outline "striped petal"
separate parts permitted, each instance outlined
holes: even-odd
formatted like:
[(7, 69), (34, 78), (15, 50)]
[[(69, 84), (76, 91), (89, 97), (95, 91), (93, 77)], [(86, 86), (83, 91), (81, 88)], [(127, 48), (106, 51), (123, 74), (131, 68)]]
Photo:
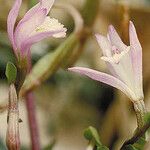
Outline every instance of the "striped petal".
[(65, 32), (62, 30), (54, 30), (56, 31), (42, 32), (37, 34), (30, 37), (24, 41), (21, 45), (21, 51), (22, 55), (26, 55), (30, 49), (30, 48), (33, 44), (38, 42), (45, 38), (50, 37), (56, 34), (59, 34), (61, 32)]
[(53, 5), (55, 0), (40, 0), (41, 4), (41, 8), (43, 8), (47, 9), (47, 14), (48, 14), (50, 10)]
[(16, 21), (19, 11), (22, 1), (23, 0), (16, 0), (12, 8), (9, 13), (7, 20), (7, 28), (8, 36), (10, 40), (14, 50), (16, 50), (16, 45), (14, 41), (14, 28)]
[(38, 9), (39, 11), (41, 7), (40, 6), (40, 2), (34, 6), (29, 10), (28, 10), (22, 19), (22, 22), (26, 21), (31, 18), (34, 14), (38, 12)]
[(96, 38), (97, 41), (102, 50), (104, 56), (111, 57), (112, 53), (111, 55), (111, 45), (109, 41), (106, 37), (99, 34), (95, 34)]
[(122, 41), (114, 27), (111, 25), (110, 24), (108, 32), (109, 40), (111, 41), (112, 47), (113, 45), (116, 46), (119, 51), (122, 51), (126, 49), (127, 47)]
[(133, 92), (128, 86), (118, 79), (108, 74), (104, 73), (94, 70), (88, 68), (80, 67), (72, 67), (74, 68), (70, 68), (67, 70), (79, 73), (82, 75), (88, 76), (90, 78), (94, 80), (99, 81), (106, 84), (111, 85), (111, 86), (116, 88), (120, 90), (124, 93), (130, 98), (134, 100), (135, 98), (136, 100), (135, 94)]
[(24, 22), (20, 21), (16, 28), (15, 35), (15, 39), (17, 46), (18, 49), (20, 49), (20, 47), (23, 41), (28, 38), (31, 33), (43, 22), (46, 16), (46, 9), (41, 9), (41, 10), (34, 14), (34, 16), (33, 16), (28, 20)]
[(31, 18), (29, 17), (31, 17), (41, 9), (46, 9), (46, 16), (48, 14), (50, 10), (54, 3), (54, 0), (40, 0), (40, 2), (38, 3), (27, 12), (23, 18), (22, 21), (23, 22), (29, 19)]
[(135, 82), (137, 89), (136, 88), (137, 92), (137, 93), (141, 93), (142, 92), (143, 94), (142, 81), (142, 48), (137, 36), (136, 30), (132, 22), (130, 20), (129, 31), (130, 44), (131, 50), (131, 58), (134, 74)]

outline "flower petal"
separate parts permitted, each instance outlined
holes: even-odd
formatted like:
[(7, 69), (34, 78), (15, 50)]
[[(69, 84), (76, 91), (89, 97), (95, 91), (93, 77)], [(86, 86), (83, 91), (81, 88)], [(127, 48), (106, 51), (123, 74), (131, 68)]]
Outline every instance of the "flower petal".
[(8, 36), (12, 44), (14, 50), (16, 50), (16, 46), (14, 40), (14, 28), (15, 24), (19, 11), (22, 1), (23, 0), (16, 0), (12, 8), (9, 13), (7, 20), (7, 28)]
[(131, 63), (129, 52), (127, 53), (123, 56), (122, 57), (119, 63), (107, 62), (107, 66), (109, 63), (108, 69), (109, 67), (109, 70), (112, 74), (114, 76), (120, 80), (124, 83), (133, 91), (134, 91), (135, 86), (133, 73), (132, 62)]
[(111, 51), (111, 45), (108, 39), (105, 37), (99, 34), (95, 34), (96, 38), (97, 41), (102, 50), (104, 56), (111, 57), (112, 56)]
[(32, 17), (37, 11), (38, 13), (38, 11), (41, 7), (40, 6), (40, 2), (38, 3), (29, 10), (28, 10), (22, 19), (22, 22), (26, 21)]
[(33, 44), (38, 42), (45, 38), (50, 37), (61, 32), (66, 32), (62, 30), (54, 30), (56, 31), (42, 32), (37, 34), (30, 37), (24, 41), (21, 45), (21, 49), (22, 55), (26, 54), (28, 50), (29, 50), (32, 45)]
[(46, 8), (47, 10), (47, 14), (48, 14), (50, 10), (53, 5), (55, 0), (40, 0), (41, 4), (41, 8)]
[(120, 90), (124, 93), (130, 98), (134, 100), (135, 99), (135, 95), (132, 91), (128, 86), (118, 79), (108, 74), (104, 73), (94, 70), (88, 68), (80, 67), (72, 67), (74, 68), (70, 68), (67, 70), (79, 73), (83, 75), (85, 75), (89, 77), (94, 80), (99, 81), (106, 84), (111, 85), (111, 86), (116, 88)]
[(41, 9), (46, 9), (46, 16), (48, 14), (51, 8), (54, 3), (54, 0), (40, 0), (40, 2), (38, 3), (28, 11), (25, 15), (22, 20), (23, 22), (26, 21)]
[(36, 28), (37, 27), (43, 22), (46, 16), (46, 9), (42, 9), (36, 13), (28, 20), (24, 22), (22, 22), (22, 20), (19, 22), (16, 28), (15, 35), (14, 34), (16, 43), (17, 44), (17, 48), (20, 49), (20, 46), (24, 40), (28, 38), (28, 37)]
[(122, 51), (126, 49), (127, 47), (122, 41), (120, 37), (115, 29), (111, 24), (109, 27), (108, 35), (112, 45), (113, 47), (113, 45), (117, 47), (119, 51)]
[(132, 64), (134, 72), (134, 74), (135, 82), (137, 90), (137, 94), (139, 93), (143, 93), (143, 86), (141, 85), (143, 85), (142, 81), (143, 83), (142, 78), (142, 48), (137, 36), (136, 30), (132, 22), (130, 20), (129, 31), (130, 42), (131, 52), (131, 56)]

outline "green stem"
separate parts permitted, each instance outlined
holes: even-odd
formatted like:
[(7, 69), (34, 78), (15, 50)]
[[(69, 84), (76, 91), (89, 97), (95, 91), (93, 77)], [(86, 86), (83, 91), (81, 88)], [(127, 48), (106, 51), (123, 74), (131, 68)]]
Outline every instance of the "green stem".
[(40, 142), (39, 133), (37, 120), (36, 116), (36, 112), (35, 101), (34, 96), (32, 92), (28, 92), (25, 97), (26, 99), (26, 105), (28, 117), (30, 131), (31, 143), (32, 150), (38, 150), (42, 149), (40, 147)]
[(141, 100), (133, 102), (134, 108), (136, 115), (138, 128), (140, 131), (141, 129), (144, 125), (144, 115), (146, 111), (145, 109), (145, 105), (143, 100)]
[(126, 146), (130, 144), (133, 144), (139, 140), (145, 133), (150, 127), (150, 122), (146, 124), (140, 129), (142, 130), (138, 130), (132, 138), (126, 141), (125, 142), (121, 148), (121, 150), (123, 150), (125, 147)]
[(84, 6), (84, 8), (82, 10), (82, 14), (84, 21), (85, 25), (91, 27), (93, 24), (98, 13), (99, 5), (100, 1), (98, 0), (86, 0)]

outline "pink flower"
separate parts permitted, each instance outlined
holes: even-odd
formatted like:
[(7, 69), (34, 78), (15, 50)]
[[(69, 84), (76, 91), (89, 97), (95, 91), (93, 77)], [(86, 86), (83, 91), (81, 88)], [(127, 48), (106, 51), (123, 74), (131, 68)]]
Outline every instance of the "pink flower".
[(104, 83), (112, 86), (116, 88), (121, 90), (123, 92), (133, 101), (135, 101), (142, 100), (144, 96), (143, 95), (142, 71), (142, 49), (138, 39), (137, 36), (135, 28), (132, 22), (130, 20), (129, 30), (130, 46), (125, 45), (120, 38), (113, 26), (109, 26), (109, 30), (107, 36), (108, 37), (105, 37), (99, 34), (96, 34), (96, 38), (100, 47), (101, 47), (103, 54), (104, 55), (100, 58), (105, 61), (109, 70), (112, 75), (111, 75), (101, 72), (87, 68), (79, 67), (73, 67), (68, 69), (71, 71), (76, 72), (89, 77), (93, 79)]
[(53, 36), (54, 37), (65, 37), (66, 33), (66, 28), (55, 19), (48, 16), (47, 16), (51, 8), (54, 3), (54, 0), (42, 0), (27, 12), (24, 16), (19, 22), (15, 29), (15, 25), (16, 21), (19, 11), (22, 1), (23, 0), (16, 0), (12, 8), (9, 13), (7, 21), (7, 29), (9, 38), (13, 47), (14, 52), (18, 58), (20, 56), (22, 57), (28, 55), (31, 45), (47, 37)]

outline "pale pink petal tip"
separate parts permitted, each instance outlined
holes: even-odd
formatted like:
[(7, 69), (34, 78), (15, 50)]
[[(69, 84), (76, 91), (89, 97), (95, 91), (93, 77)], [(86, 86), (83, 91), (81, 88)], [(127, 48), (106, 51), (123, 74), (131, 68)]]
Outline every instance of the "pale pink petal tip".
[(96, 39), (98, 39), (100, 35), (101, 34), (96, 33), (95, 35)]
[[(100, 34), (96, 33), (95, 35), (96, 39), (98, 42), (102, 42), (102, 41), (106, 39), (106, 37)], [(102, 44), (103, 43), (101, 43), (101, 44)]]
[(75, 68), (76, 67), (72, 67), (67, 69), (69, 71), (73, 71)]
[(136, 30), (134, 25), (132, 21), (130, 21), (129, 24), (129, 29), (130, 31), (128, 32), (135, 32)]
[[(71, 68), (68, 68), (68, 71), (71, 71), (71, 72), (76, 72), (76, 73), (85, 74), (83, 73), (84, 71), (83, 71), (84, 69), (88, 69), (88, 68), (83, 68), (83, 67), (71, 67)], [(83, 70), (82, 70), (83, 69)]]
[(128, 22), (130, 23), (128, 24), (133, 25), (133, 22), (131, 21)]
[(142, 51), (142, 48), (138, 38), (136, 30), (134, 25), (132, 21), (130, 21), (129, 28), (129, 32), (130, 42), (130, 46), (135, 47), (133, 48), (137, 51)]
[(133, 95), (134, 95), (132, 91), (128, 88), (128, 86), (118, 79), (114, 77), (111, 75), (101, 72), (91, 69), (82, 67), (71, 67), (73, 68), (68, 68), (69, 71), (75, 72), (80, 74), (83, 75), (87, 76), (92, 79), (106, 84), (121, 90), (123, 92), (130, 97)]
[(8, 36), (12, 44), (14, 50), (15, 52), (16, 47), (14, 39), (14, 28), (16, 21), (19, 11), (22, 1), (23, 0), (16, 0), (13, 6), (8, 15), (7, 22), (7, 28)]
[[(114, 44), (117, 42), (120, 42), (121, 40), (116, 30), (113, 25), (109, 25), (108, 29), (108, 33), (111, 40)], [(119, 41), (117, 41), (117, 40), (118, 40)]]
[(116, 31), (113, 25), (109, 25), (108, 29), (110, 33), (114, 33), (112, 32)]

